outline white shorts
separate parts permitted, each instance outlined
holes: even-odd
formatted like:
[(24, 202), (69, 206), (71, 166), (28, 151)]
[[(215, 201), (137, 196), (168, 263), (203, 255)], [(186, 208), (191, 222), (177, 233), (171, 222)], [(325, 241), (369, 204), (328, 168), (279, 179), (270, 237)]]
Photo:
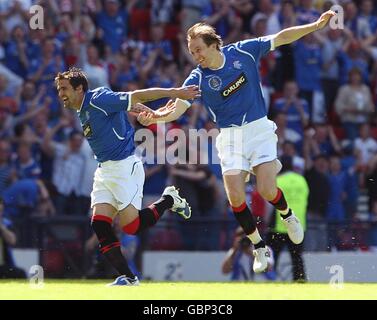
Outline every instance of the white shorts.
[(91, 206), (101, 203), (107, 203), (111, 205), (119, 211), (125, 208), (131, 203), (136, 209), (140, 210), (142, 201), (145, 176), (143, 165), (140, 159), (134, 155), (133, 155), (123, 160), (117, 161), (107, 161), (99, 164), (99, 167), (96, 169), (94, 177), (93, 190), (91, 194)]
[[(269, 162), (277, 159), (277, 144), (278, 139), (275, 133), (277, 127), (275, 123), (265, 117), (239, 127), (222, 128), (216, 140), (216, 146), (218, 153), (223, 174), (230, 170), (241, 170), (253, 173), (253, 167), (254, 167), (262, 163)], [(281, 168), (281, 163), (277, 160), (277, 172), (279, 172)]]

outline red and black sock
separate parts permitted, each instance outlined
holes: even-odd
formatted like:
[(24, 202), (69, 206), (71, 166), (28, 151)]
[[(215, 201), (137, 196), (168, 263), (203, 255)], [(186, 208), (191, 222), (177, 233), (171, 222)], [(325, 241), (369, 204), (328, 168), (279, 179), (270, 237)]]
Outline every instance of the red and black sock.
[[(276, 197), (271, 201), (269, 201), (277, 210), (281, 211), (285, 211), (288, 209), (288, 205), (284, 196), (284, 195), (283, 191), (279, 188), (277, 188), (277, 192), (278, 190)], [(292, 214), (290, 210), (289, 209), (288, 213), (283, 215), (284, 214), (280, 213), (283, 218), (287, 218), (288, 217)]]
[(257, 225), (256, 224), (256, 220), (254, 216), (252, 214), (245, 201), (241, 206), (237, 207), (232, 207), (233, 212), (237, 220), (244, 231), (246, 235), (252, 234), (256, 229)]
[(106, 216), (100, 215), (93, 215), (91, 225), (99, 241), (100, 252), (105, 256), (113, 267), (117, 270), (120, 275), (124, 275), (133, 279), (135, 276), (130, 269), (128, 265), (127, 261), (122, 254), (120, 247), (120, 243), (115, 234), (112, 227), (112, 219)]
[(156, 224), (156, 223), (161, 217), (165, 211), (173, 206), (174, 202), (173, 198), (168, 195), (163, 197), (148, 207), (143, 209), (139, 211), (139, 216), (130, 223), (122, 228), (125, 233), (134, 235), (139, 233), (146, 229), (151, 227)]

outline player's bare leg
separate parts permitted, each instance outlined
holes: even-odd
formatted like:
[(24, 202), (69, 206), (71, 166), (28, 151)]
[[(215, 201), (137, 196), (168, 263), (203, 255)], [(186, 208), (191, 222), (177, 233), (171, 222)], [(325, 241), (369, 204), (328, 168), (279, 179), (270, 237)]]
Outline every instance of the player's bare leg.
[(260, 235), (258, 231), (255, 217), (252, 214), (246, 203), (245, 184), (245, 180), (249, 172), (238, 170), (229, 170), (223, 174), (225, 188), (228, 199), (232, 207), (233, 212), (237, 220), (247, 236), (253, 244), (255, 249), (254, 252), (255, 260), (254, 258), (253, 270), (257, 273), (265, 271), (268, 267), (268, 260), (270, 257), (270, 253)]
[(263, 163), (253, 168), (254, 173), (256, 174), (257, 188), (258, 192), (263, 198), (271, 203), (279, 212), (283, 221), (283, 223), (287, 229), (289, 237), (293, 243), (298, 244), (302, 243), (304, 236), (303, 230), (301, 224), (288, 205), (285, 199), (283, 191), (276, 186), (276, 176), (281, 167), (280, 163), (276, 160), (269, 162)]

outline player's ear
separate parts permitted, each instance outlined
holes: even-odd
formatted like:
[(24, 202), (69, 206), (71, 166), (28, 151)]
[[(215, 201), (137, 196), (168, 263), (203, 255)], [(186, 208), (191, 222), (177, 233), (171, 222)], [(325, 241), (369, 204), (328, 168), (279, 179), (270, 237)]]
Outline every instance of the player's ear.
[(83, 92), (83, 85), (80, 84), (80, 86), (79, 84), (75, 90), (79, 92)]

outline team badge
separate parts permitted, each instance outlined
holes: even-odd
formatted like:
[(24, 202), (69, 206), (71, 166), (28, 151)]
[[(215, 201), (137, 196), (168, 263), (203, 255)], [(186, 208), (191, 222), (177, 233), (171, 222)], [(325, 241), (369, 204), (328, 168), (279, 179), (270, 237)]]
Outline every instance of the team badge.
[(222, 85), (222, 81), (221, 78), (215, 75), (214, 75), (209, 78), (208, 84), (210, 88), (216, 91), (218, 91), (220, 90)]

